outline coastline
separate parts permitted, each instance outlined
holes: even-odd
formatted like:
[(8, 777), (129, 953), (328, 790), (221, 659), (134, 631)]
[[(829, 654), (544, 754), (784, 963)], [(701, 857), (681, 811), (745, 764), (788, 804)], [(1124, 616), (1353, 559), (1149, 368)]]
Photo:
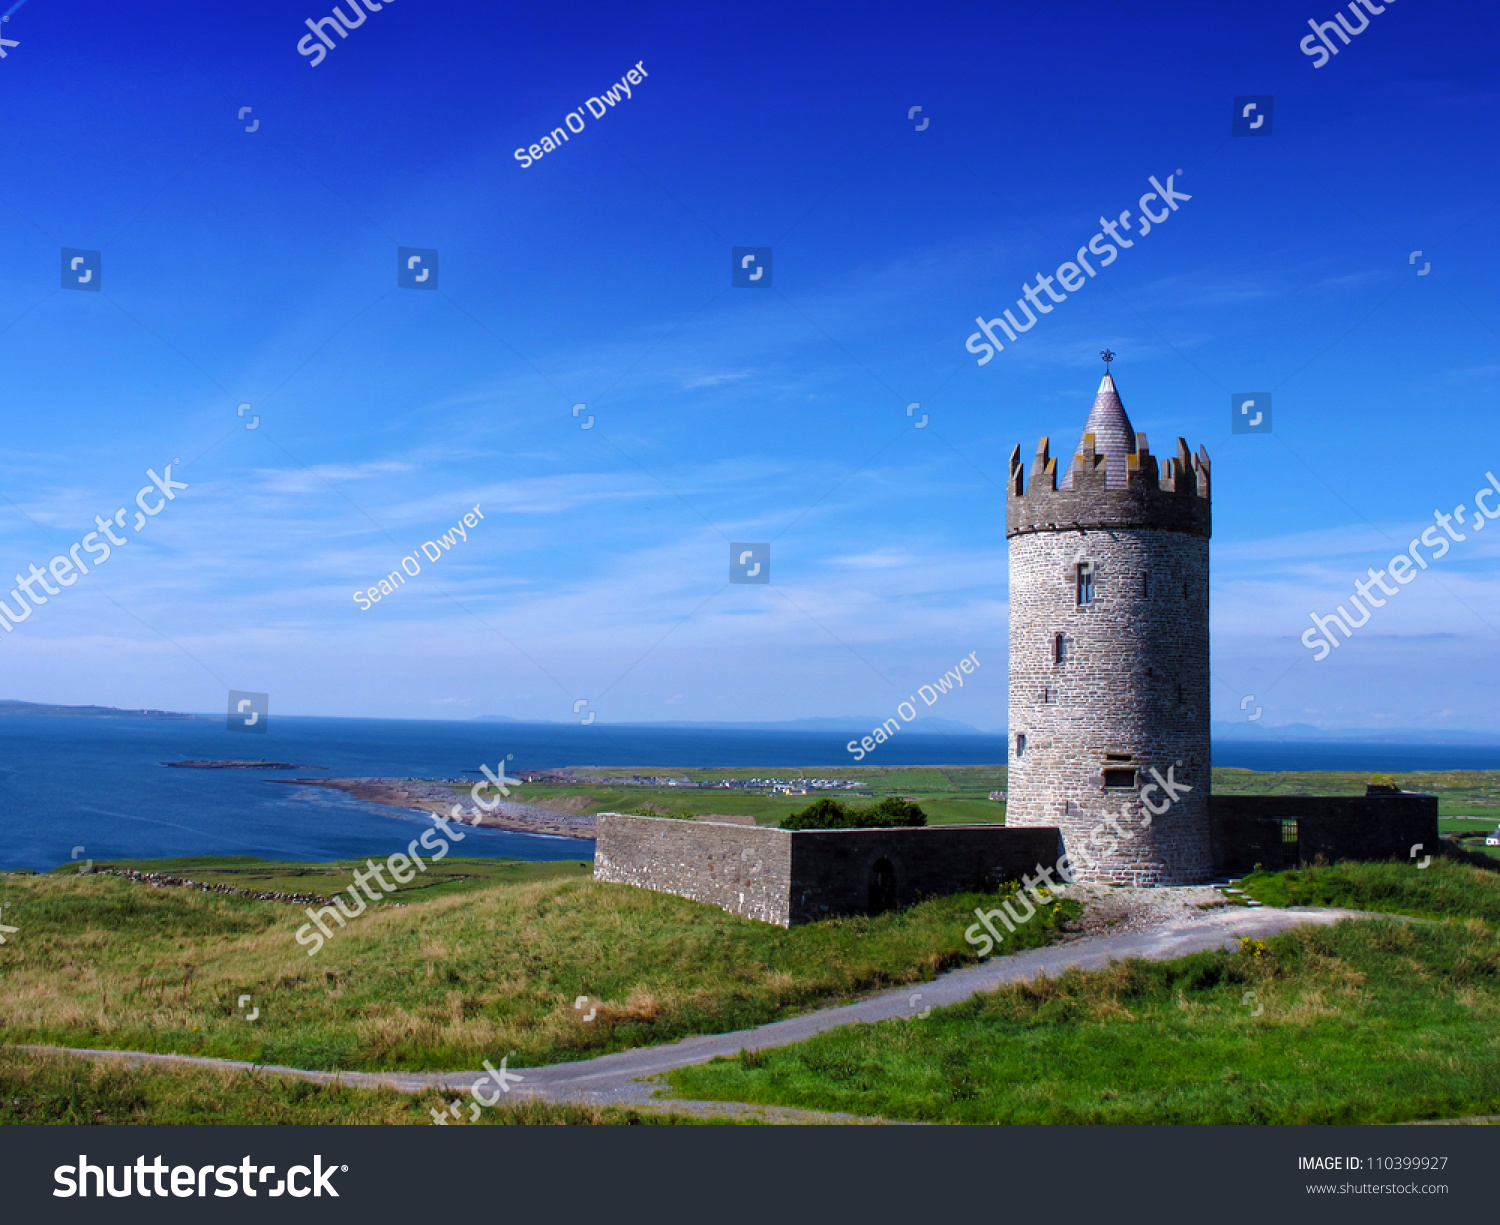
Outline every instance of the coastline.
[(381, 806), (427, 813), (449, 818), (455, 804), (463, 806), (463, 824), (515, 832), (590, 840), (595, 838), (595, 820), (593, 815), (576, 815), (513, 801), (497, 801), (490, 811), (481, 811), (461, 793), (444, 784), (403, 778), (359, 778), (325, 779), (297, 778), (268, 780), (272, 782), (335, 789), (361, 800)]

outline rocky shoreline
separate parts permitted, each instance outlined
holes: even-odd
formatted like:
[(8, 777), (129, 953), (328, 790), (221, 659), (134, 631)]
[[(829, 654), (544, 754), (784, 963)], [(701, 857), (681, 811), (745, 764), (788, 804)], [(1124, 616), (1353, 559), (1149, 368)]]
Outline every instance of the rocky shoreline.
[(490, 811), (480, 811), (467, 794), (442, 783), (404, 778), (296, 779), (271, 781), (295, 785), (322, 787), (338, 790), (369, 803), (449, 817), (454, 806), (461, 805), (464, 823), (519, 832), (591, 840), (595, 838), (595, 819), (593, 815), (570, 814), (534, 805), (501, 799)]

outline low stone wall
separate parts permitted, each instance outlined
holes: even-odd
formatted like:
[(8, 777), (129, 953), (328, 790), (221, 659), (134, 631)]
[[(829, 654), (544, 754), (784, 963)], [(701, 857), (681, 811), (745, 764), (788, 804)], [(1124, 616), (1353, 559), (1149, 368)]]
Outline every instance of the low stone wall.
[(1053, 868), (1062, 852), (1059, 830), (1054, 827), (1008, 828), (1002, 825), (953, 825), (895, 829), (813, 830), (792, 832), (791, 924), (810, 922), (840, 915), (873, 913), (914, 904), (926, 898), (961, 892), (993, 891), (1000, 882), (1033, 875), (1041, 867)]
[[(1439, 835), (1437, 797), (1427, 795), (1405, 794), (1350, 797), (1284, 795), (1213, 795), (1209, 797), (1210, 840), (1215, 872), (1222, 875), (1250, 871), (1257, 863), (1269, 871), (1315, 860), (1320, 855), (1327, 860), (1409, 858), (1413, 845), (1424, 844), (1418, 855), (1436, 852)], [(1295, 839), (1283, 822), (1295, 821)]]
[(1050, 827), (1011, 829), (998, 825), (967, 825), (898, 829), (815, 830), (800, 831), (600, 813), (594, 875), (597, 880), (628, 884), (716, 905), (729, 912), (787, 927), (839, 915), (875, 913), (944, 894), (992, 889), (1000, 882), (1035, 873), (1039, 866), (1053, 867), (1061, 852), (1059, 831)]
[(598, 814), (594, 878), (672, 894), (714, 905), (742, 916), (784, 926), (790, 926), (791, 832), (772, 828), (616, 814)]

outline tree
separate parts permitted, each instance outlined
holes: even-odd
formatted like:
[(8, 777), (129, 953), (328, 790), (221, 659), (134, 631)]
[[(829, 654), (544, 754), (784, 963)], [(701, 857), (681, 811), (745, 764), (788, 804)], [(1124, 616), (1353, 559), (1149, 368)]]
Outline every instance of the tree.
[(893, 795), (868, 808), (850, 809), (838, 801), (829, 797), (821, 798), (802, 811), (789, 815), (780, 822), (779, 827), (787, 830), (921, 827), (927, 824), (926, 814), (917, 804)]
[(830, 797), (822, 797), (804, 810), (791, 814), (779, 823), (779, 828), (790, 830), (843, 828), (849, 828), (854, 825), (853, 814), (840, 802)]
[(860, 823), (864, 825), (887, 827), (924, 827), (927, 823), (927, 817), (924, 811), (915, 803), (898, 796), (889, 796), (879, 802), (865, 815), (867, 819)]

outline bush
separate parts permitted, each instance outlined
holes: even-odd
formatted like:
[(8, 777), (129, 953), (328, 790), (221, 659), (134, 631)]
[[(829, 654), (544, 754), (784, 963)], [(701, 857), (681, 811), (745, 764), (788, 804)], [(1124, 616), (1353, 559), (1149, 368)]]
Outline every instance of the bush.
[(887, 797), (872, 807), (864, 809), (851, 809), (834, 799), (824, 796), (802, 811), (790, 815), (779, 822), (779, 828), (790, 830), (918, 827), (927, 825), (926, 813), (917, 805), (899, 797)]
[(927, 824), (926, 814), (917, 804), (899, 797), (892, 796), (882, 800), (866, 813), (861, 815), (867, 819), (861, 821), (861, 825), (883, 827), (921, 827)]
[(822, 797), (805, 809), (783, 818), (779, 824), (779, 828), (791, 830), (839, 828), (852, 828), (851, 812), (841, 803), (829, 797)]

